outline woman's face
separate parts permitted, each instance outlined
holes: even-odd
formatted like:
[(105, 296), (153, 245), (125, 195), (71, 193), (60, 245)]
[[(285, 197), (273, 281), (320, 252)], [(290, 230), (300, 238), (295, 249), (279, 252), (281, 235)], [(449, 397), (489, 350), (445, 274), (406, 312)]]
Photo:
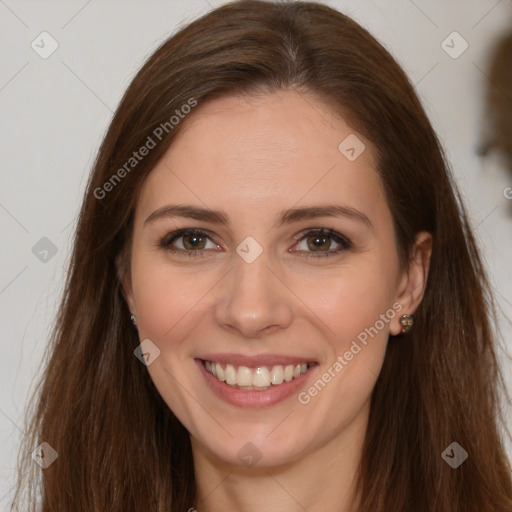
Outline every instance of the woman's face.
[(271, 466), (287, 463), (322, 449), (337, 448), (364, 437), (371, 393), (383, 362), (389, 333), (400, 333), (399, 317), (413, 306), (410, 277), (399, 268), (392, 218), (376, 170), (374, 150), (367, 139), (339, 120), (335, 121), (327, 107), (311, 97), (291, 91), (282, 91), (249, 100), (227, 97), (198, 105), (164, 157), (147, 178), (137, 204), (131, 259), (131, 287), (127, 293), (130, 310), (136, 315), (139, 336), (148, 355), (148, 370), (161, 396), (190, 433), (194, 449), (227, 464)]

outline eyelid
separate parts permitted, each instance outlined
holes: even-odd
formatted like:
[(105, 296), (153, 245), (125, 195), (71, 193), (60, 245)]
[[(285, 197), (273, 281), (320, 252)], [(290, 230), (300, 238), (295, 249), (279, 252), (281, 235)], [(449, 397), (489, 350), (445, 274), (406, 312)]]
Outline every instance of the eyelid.
[(294, 236), (294, 240), (301, 241), (311, 234), (317, 234), (324, 235), (330, 237), (334, 239), (339, 239), (338, 243), (341, 243), (351, 247), (352, 242), (345, 236), (338, 232), (333, 229), (327, 228), (310, 228), (300, 232), (298, 235)]

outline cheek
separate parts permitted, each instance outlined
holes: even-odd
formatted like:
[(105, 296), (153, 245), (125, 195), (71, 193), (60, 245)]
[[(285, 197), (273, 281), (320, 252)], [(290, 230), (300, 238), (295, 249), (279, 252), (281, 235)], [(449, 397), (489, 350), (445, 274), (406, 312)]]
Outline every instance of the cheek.
[[(297, 289), (297, 296), (308, 298), (304, 301), (325, 326), (325, 330), (338, 352), (346, 349), (359, 334), (377, 325), (378, 331), (383, 331), (382, 336), (386, 340), (389, 327), (389, 317), (394, 316), (393, 304), (395, 293), (392, 271), (386, 272), (386, 268), (377, 262), (371, 262), (362, 258), (360, 264), (345, 268), (340, 268), (335, 277), (332, 273), (316, 280), (308, 286), (302, 285)], [(384, 322), (380, 318), (388, 312)]]
[[(333, 433), (350, 423), (370, 397), (384, 360), (389, 332), (390, 322), (397, 314), (392, 306), (394, 297), (390, 274), (386, 275), (379, 266), (365, 266), (366, 271), (348, 271), (336, 280), (330, 278), (330, 288), (320, 294), (321, 287), (316, 288), (316, 294), (310, 295), (312, 303), (308, 303), (324, 326), (324, 337), (329, 346), (326, 352), (326, 359), (314, 382), (298, 396), (299, 403), (315, 411), (315, 418), (331, 417), (331, 427)], [(317, 419), (306, 418), (305, 423), (317, 422)]]
[(189, 274), (162, 262), (160, 258), (142, 257), (133, 260), (132, 267), (132, 283), (134, 295), (136, 299), (137, 317), (140, 335), (151, 339), (162, 340), (175, 333), (184, 318), (194, 314), (201, 308), (200, 299), (211, 287), (207, 272), (201, 278), (196, 274)]

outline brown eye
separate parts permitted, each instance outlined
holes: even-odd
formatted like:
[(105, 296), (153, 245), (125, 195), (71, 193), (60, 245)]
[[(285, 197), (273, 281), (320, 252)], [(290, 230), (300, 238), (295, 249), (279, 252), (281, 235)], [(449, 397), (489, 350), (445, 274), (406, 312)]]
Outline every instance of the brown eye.
[[(309, 230), (296, 238), (298, 241), (296, 252), (307, 252), (307, 257), (324, 256), (328, 256), (339, 253), (345, 250), (352, 248), (352, 243), (347, 238), (340, 234), (331, 230), (326, 230), (322, 229), (317, 229)], [(335, 246), (333, 249), (333, 243)]]
[(208, 234), (202, 230), (192, 229), (180, 230), (166, 235), (161, 241), (159, 245), (166, 250), (179, 255), (196, 256), (203, 256), (210, 249), (219, 249), (219, 246), (213, 242)]
[(187, 249), (193, 249), (191, 250), (200, 249), (198, 250), (204, 249), (206, 242), (206, 238), (201, 235), (197, 234), (187, 234), (180, 237), (183, 241), (182, 242), (183, 246)]
[(314, 234), (316, 235), (310, 235), (306, 237), (307, 245), (309, 249), (313, 250), (330, 249), (331, 241), (328, 236)]

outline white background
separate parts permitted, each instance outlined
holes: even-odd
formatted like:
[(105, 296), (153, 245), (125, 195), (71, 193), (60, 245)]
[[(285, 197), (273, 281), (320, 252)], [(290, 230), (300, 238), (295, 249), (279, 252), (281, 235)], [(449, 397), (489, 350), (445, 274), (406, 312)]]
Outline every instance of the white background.
[[(12, 490), (17, 444), (23, 435), (23, 413), (28, 393), (34, 381), (61, 290), (75, 222), (88, 173), (112, 113), (135, 72), (157, 46), (182, 25), (224, 2), (219, 0), (85, 1), (40, 1), (0, 0), (0, 46), (3, 58), (0, 72), (1, 148), (0, 226), (2, 235), (0, 269), (1, 352), (0, 363), (0, 510), (6, 509)], [(489, 56), (496, 39), (512, 28), (512, 0), (379, 0), (335, 1), (325, 2), (356, 19), (385, 45), (408, 72), (445, 147), (467, 205), (496, 293), (504, 339), (500, 356), (510, 390), (512, 386), (511, 359), (506, 359), (505, 350), (512, 354), (512, 279), (510, 263), (512, 252), (512, 201), (504, 198), (504, 190), (512, 185), (512, 175), (495, 154), (482, 159), (475, 154), (482, 132), (482, 104)], [(43, 30), (49, 32), (60, 46), (48, 59), (42, 59), (30, 46)], [(470, 46), (458, 59), (452, 59), (440, 46), (451, 32), (458, 31)], [(48, 237), (58, 249), (56, 255), (44, 264), (32, 253), (32, 248), (42, 237)]]

